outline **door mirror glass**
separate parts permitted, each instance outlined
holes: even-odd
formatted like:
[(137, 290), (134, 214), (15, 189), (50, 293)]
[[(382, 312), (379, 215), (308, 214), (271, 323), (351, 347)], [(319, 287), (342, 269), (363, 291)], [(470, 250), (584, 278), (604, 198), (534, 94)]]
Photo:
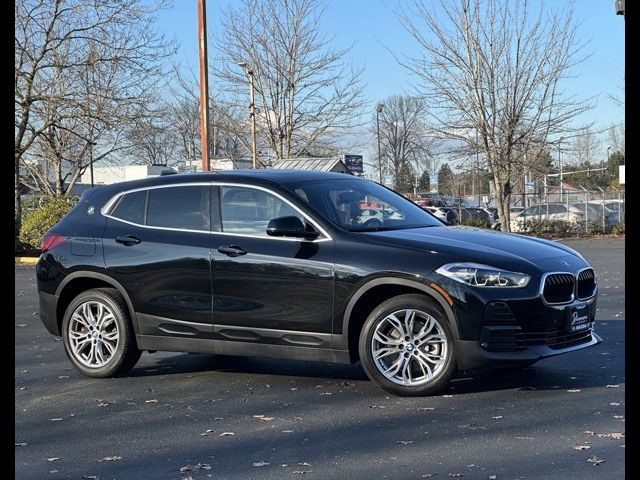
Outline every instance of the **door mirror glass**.
[(287, 237), (304, 238), (311, 239), (315, 238), (319, 235), (317, 231), (313, 230), (307, 229), (301, 220), (295, 216), (283, 216), (270, 220), (267, 226), (266, 231), (267, 235), (272, 236)]

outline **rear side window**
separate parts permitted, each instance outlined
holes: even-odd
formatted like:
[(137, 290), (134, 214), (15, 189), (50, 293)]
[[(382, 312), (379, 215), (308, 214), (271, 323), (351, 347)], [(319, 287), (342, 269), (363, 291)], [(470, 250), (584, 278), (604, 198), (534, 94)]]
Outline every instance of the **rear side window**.
[(147, 209), (146, 226), (209, 231), (210, 225), (210, 216), (209, 187), (201, 186), (183, 186), (167, 188), (150, 189)]
[(128, 193), (122, 197), (115, 208), (110, 215), (119, 219), (130, 222), (140, 224), (144, 224), (145, 208), (147, 191), (138, 191), (136, 192)]

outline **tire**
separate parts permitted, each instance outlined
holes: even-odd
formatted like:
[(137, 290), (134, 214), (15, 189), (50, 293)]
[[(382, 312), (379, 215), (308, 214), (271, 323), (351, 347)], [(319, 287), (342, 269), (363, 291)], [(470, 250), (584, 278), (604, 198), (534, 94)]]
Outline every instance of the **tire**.
[[(425, 396), (440, 392), (447, 386), (456, 369), (453, 335), (446, 316), (439, 306), (432, 300), (425, 296), (417, 294), (404, 294), (392, 298), (382, 303), (373, 310), (363, 325), (359, 341), (359, 352), (362, 365), (369, 378), (379, 384), (385, 391), (401, 396)], [(397, 323), (390, 315), (393, 314), (401, 321), (403, 332), (407, 334), (407, 327), (411, 327), (413, 334), (409, 341), (399, 338), (400, 330), (393, 325)], [(421, 333), (421, 328), (427, 326), (428, 319), (433, 319), (432, 328)], [(374, 349), (382, 353), (376, 361), (373, 355)], [(412, 311), (416, 311), (413, 324), (410, 320)], [(400, 358), (409, 359), (409, 366), (405, 368), (406, 362)], [(402, 365), (393, 376), (398, 363)], [(432, 338), (428, 345), (423, 339)], [(418, 345), (422, 334), (422, 348)], [(386, 343), (380, 342), (379, 339), (387, 339)], [(425, 351), (425, 344), (430, 351)], [(386, 368), (388, 374), (383, 373)]]
[(139, 360), (141, 352), (137, 347), (135, 335), (129, 315), (128, 309), (122, 296), (116, 289), (106, 288), (99, 288), (83, 292), (74, 298), (67, 308), (63, 320), (61, 332), (66, 354), (77, 369), (86, 376), (102, 378), (115, 376), (129, 371)]

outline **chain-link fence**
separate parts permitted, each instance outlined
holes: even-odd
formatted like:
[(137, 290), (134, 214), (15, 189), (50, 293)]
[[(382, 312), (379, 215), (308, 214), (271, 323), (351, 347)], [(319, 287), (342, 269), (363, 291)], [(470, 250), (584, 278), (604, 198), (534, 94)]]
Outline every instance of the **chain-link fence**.
[(511, 230), (515, 232), (590, 233), (602, 232), (606, 233), (624, 231), (625, 215), (625, 191), (605, 191), (567, 190), (561, 191), (550, 191), (546, 195), (534, 194), (520, 194), (516, 202), (511, 205)]
[[(573, 234), (578, 233), (624, 233), (625, 213), (625, 192), (621, 190), (615, 191), (598, 191), (549, 189), (548, 193), (522, 193), (511, 196), (513, 200), (510, 206), (510, 230), (514, 232), (529, 233)], [(468, 197), (464, 199), (451, 199), (447, 197), (413, 200), (421, 206), (449, 225), (467, 225), (506, 230), (496, 208), (492, 207), (488, 196), (483, 198), (479, 197)]]

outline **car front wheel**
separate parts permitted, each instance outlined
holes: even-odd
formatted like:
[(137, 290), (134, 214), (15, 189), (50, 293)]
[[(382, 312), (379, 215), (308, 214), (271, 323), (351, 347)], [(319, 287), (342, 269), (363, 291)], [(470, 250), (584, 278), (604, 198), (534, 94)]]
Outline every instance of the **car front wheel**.
[(66, 353), (76, 368), (84, 374), (93, 377), (110, 377), (130, 370), (140, 358), (141, 353), (137, 348), (135, 336), (124, 300), (117, 290), (108, 288), (89, 290), (78, 295), (67, 307), (62, 324), (62, 337)]
[(403, 396), (419, 396), (437, 393), (447, 386), (455, 370), (453, 336), (446, 316), (435, 302), (422, 295), (408, 294), (394, 297), (384, 302), (374, 309), (366, 320), (360, 335), (359, 350), (361, 362), (368, 376), (388, 392)]

